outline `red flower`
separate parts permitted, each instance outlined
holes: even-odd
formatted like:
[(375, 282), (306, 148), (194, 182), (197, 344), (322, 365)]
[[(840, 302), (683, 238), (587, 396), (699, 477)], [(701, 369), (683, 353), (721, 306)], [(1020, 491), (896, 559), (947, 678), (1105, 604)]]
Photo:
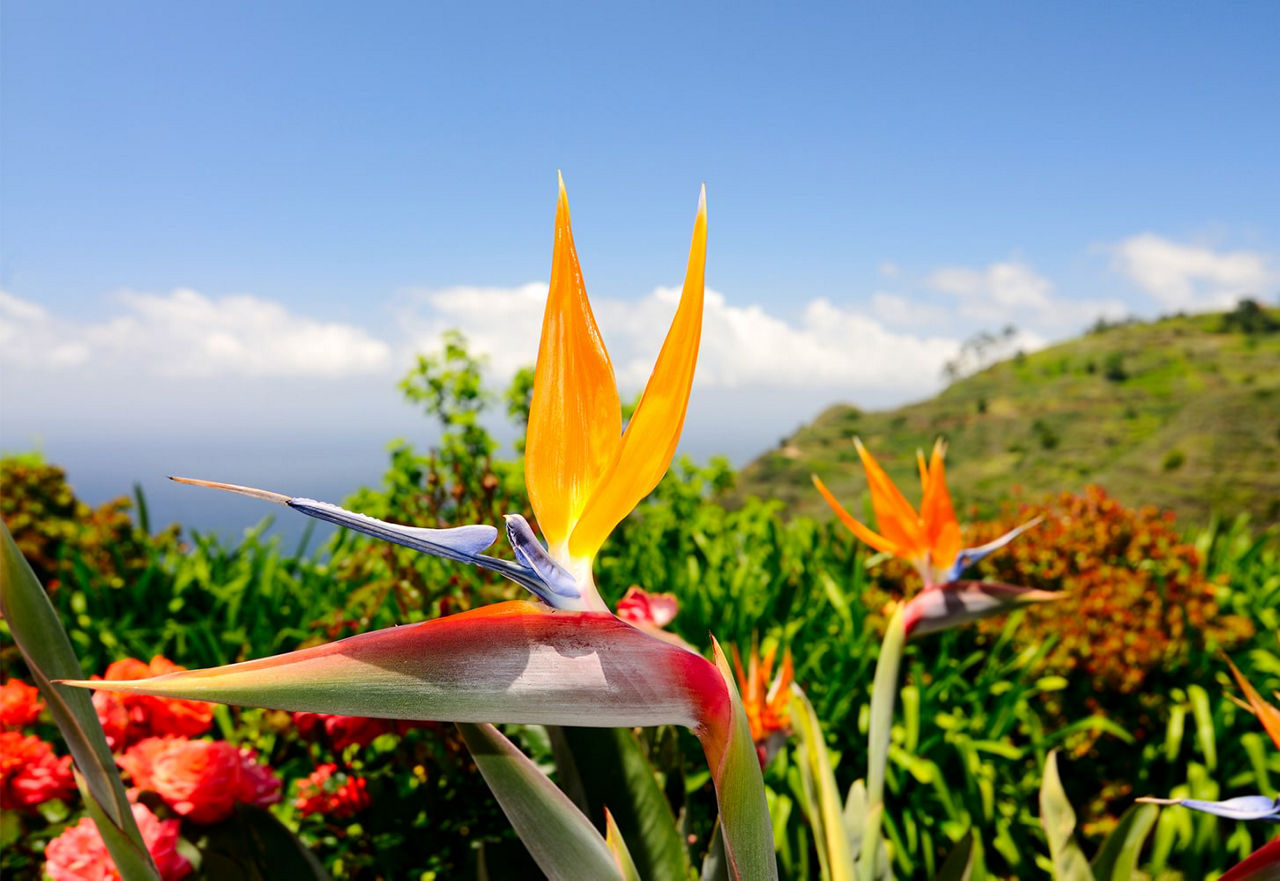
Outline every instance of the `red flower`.
[(48, 800), (68, 800), (76, 792), (70, 756), (56, 757), (52, 745), (33, 735), (25, 736), (18, 732), (0, 732), (0, 808), (7, 810), (31, 808)]
[(348, 817), (368, 806), (371, 802), (366, 791), (366, 781), (362, 778), (343, 773), (336, 773), (337, 765), (330, 763), (319, 766), (307, 779), (299, 781), (294, 806), (305, 816), (322, 814), (334, 819)]
[(297, 712), (293, 714), (293, 722), (303, 736), (316, 736), (322, 731), (334, 749), (340, 752), (350, 745), (366, 746), (383, 733), (404, 733), (395, 721), (385, 719), (306, 712)]
[(663, 628), (673, 620), (678, 611), (678, 601), (673, 593), (650, 593), (633, 584), (616, 606), (616, 613), (618, 617), (641, 628)]
[[(93, 696), (93, 703), (112, 750), (121, 750), (145, 738), (153, 736), (195, 737), (208, 731), (211, 725), (213, 705), (205, 702), (138, 695), (122, 695), (98, 690)], [(115, 662), (108, 667), (104, 678), (108, 680), (134, 680), (186, 670), (157, 654), (149, 664), (130, 658)]]
[[(121, 876), (105, 847), (97, 827), (89, 817), (85, 817), (47, 844), (45, 874), (54, 881), (120, 881)], [(163, 881), (178, 881), (190, 874), (193, 868), (190, 862), (177, 851), (179, 820), (159, 820), (144, 804), (132, 804), (132, 810), (144, 842), (156, 863)]]
[(148, 738), (136, 744), (117, 760), (121, 767), (131, 775), (135, 786), (155, 792), (179, 814), (198, 823), (214, 823), (229, 817), (237, 802), (260, 806), (272, 804), (280, 800), (280, 783), (271, 770), (257, 763), (253, 751), (236, 747), (224, 741), (188, 740), (184, 738)]
[(39, 698), (38, 689), (16, 678), (6, 681), (0, 688), (0, 729), (19, 729), (34, 722), (46, 705)]

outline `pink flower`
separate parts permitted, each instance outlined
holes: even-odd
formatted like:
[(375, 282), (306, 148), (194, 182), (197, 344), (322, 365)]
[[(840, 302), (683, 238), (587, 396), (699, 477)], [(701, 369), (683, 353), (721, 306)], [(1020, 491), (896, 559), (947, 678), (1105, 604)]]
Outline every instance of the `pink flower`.
[(322, 814), (334, 819), (348, 817), (368, 806), (371, 802), (366, 791), (366, 782), (363, 778), (338, 772), (335, 764), (330, 763), (319, 766), (306, 780), (299, 781), (294, 806), (305, 816)]
[[(211, 726), (213, 705), (206, 702), (138, 695), (124, 695), (100, 691), (94, 694), (93, 702), (112, 750), (122, 750), (142, 739), (152, 736), (196, 737), (207, 732)], [(132, 657), (115, 662), (108, 667), (104, 679), (109, 680), (134, 680), (186, 670), (157, 654), (148, 664)]]
[(17, 678), (6, 681), (0, 688), (0, 729), (19, 729), (34, 722), (46, 705), (39, 698), (39, 690)]
[(197, 823), (215, 823), (231, 815), (237, 801), (263, 807), (279, 801), (281, 784), (270, 769), (256, 763), (254, 751), (237, 748), (224, 741), (190, 740), (183, 738), (148, 738), (136, 744), (117, 760), (121, 767), (131, 775), (135, 786), (155, 792), (179, 814)]
[[(88, 817), (84, 817), (74, 826), (70, 827), (46, 846), (45, 874), (54, 881), (120, 881), (121, 876), (109, 854), (94, 822)], [(132, 804), (132, 810), (144, 842), (156, 863), (163, 881), (178, 881), (190, 874), (193, 868), (190, 862), (177, 851), (179, 820), (159, 820), (144, 804)]]
[(663, 628), (673, 620), (678, 611), (678, 601), (673, 593), (650, 593), (632, 584), (617, 605), (616, 610), (618, 617), (641, 628)]
[(25, 736), (18, 732), (0, 732), (0, 808), (7, 810), (28, 809), (49, 800), (68, 800), (76, 793), (76, 787), (72, 773), (70, 756), (56, 757), (52, 745), (33, 735)]

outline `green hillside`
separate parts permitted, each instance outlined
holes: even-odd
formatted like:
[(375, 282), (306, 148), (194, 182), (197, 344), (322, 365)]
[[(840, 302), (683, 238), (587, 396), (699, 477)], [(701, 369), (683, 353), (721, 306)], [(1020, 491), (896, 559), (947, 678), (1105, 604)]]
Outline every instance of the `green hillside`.
[(1265, 310), (1246, 302), (1230, 313), (1187, 316), (1102, 328), (1034, 354), (1017, 356), (957, 382), (933, 399), (882, 412), (866, 412), (850, 405), (836, 405), (743, 469), (737, 492), (782, 499), (790, 512), (826, 516), (826, 508), (811, 485), (810, 473), (817, 473), (855, 514), (864, 511), (866, 484), (850, 438), (857, 434), (912, 499), (919, 499), (914, 455), (941, 434), (949, 443), (948, 476), (957, 505), (989, 513), (1018, 489), (1028, 500), (1098, 482), (1128, 506), (1155, 505), (1175, 510), (1180, 519), (1203, 523), (1213, 511), (1228, 516), (1247, 510), (1260, 525), (1280, 522), (1280, 310)]

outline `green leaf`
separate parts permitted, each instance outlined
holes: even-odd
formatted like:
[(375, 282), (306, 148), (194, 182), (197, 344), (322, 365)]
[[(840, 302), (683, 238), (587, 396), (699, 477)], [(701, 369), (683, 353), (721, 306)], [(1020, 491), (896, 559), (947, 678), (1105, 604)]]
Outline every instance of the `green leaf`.
[(1105, 841), (1093, 861), (1092, 870), (1096, 881), (1128, 881), (1132, 877), (1141, 850), (1158, 817), (1159, 809), (1152, 804), (1132, 805), (1125, 813)]
[(278, 820), (268, 810), (245, 804), (237, 804), (234, 814), (225, 821), (208, 827), (202, 853), (201, 876), (229, 881), (278, 881), (278, 879), (328, 881), (329, 877), (320, 861)]
[(777, 864), (763, 778), (756, 749), (732, 672), (718, 643), (713, 640), (715, 662), (730, 700), (730, 726), (725, 739), (710, 746), (703, 740), (715, 781), (726, 852), (732, 878), (768, 881), (777, 878)]
[(861, 881), (873, 881), (878, 876), (877, 863), (882, 840), (880, 832), (883, 810), (884, 782), (899, 674), (906, 636), (904, 607), (900, 604), (894, 612), (888, 624), (877, 661), (872, 690), (870, 721), (868, 731), (868, 771), (866, 820), (858, 861)]
[(934, 881), (970, 881), (976, 860), (973, 832), (970, 828), (954, 846), (947, 856), (935, 877)]
[(550, 879), (622, 879), (623, 875), (608, 844), (587, 818), (572, 802), (536, 765), (490, 724), (459, 723), (458, 727), (478, 767), (503, 810), (539, 867)]
[(1063, 789), (1057, 767), (1057, 750), (1050, 752), (1046, 760), (1040, 795), (1041, 822), (1048, 842), (1055, 881), (1095, 881), (1088, 863), (1074, 838), (1076, 816)]
[(123, 879), (159, 879), (159, 873), (141, 837), (109, 747), (87, 691), (54, 685), (53, 680), (84, 678), (84, 674), (48, 596), (17, 547), (6, 525), (0, 524), (0, 610), (36, 684), (60, 730), (82, 778), (86, 804)]
[(791, 693), (791, 716), (796, 738), (796, 760), (805, 800), (805, 809), (814, 832), (823, 876), (827, 881), (851, 881), (855, 876), (855, 867), (844, 822), (844, 814), (831, 762), (817, 715), (801, 688), (793, 683)]
[(641, 881), (641, 877), (632, 858), (625, 841), (622, 837), (611, 812), (606, 809), (606, 843), (613, 852), (624, 881)]
[(553, 729), (553, 740), (563, 739), (564, 749), (556, 749), (557, 766), (571, 778), (585, 802), (584, 812), (599, 825), (603, 824), (606, 807), (615, 821), (642, 878), (657, 881), (686, 881), (690, 870), (690, 861), (674, 815), (643, 747), (631, 729), (595, 729), (567, 727)]
[(729, 881), (730, 877), (727, 857), (725, 852), (723, 835), (720, 824), (717, 822), (713, 832), (708, 851), (704, 858), (700, 874), (700, 881)]

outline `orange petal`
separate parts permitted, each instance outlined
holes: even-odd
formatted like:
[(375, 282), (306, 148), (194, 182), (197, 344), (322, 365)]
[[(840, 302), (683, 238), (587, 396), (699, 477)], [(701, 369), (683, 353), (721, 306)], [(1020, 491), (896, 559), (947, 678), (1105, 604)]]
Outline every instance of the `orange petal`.
[(566, 193), (561, 178), (555, 228), (555, 240), (548, 296), (535, 372), (535, 379), (526, 439), (526, 483), (539, 526), (552, 549), (566, 542), (593, 489), (597, 486), (605, 466), (616, 456), (621, 428), (620, 401), (611, 363), (589, 304), (574, 245)]
[(918, 515), (896, 486), (863, 445), (859, 439), (855, 437), (854, 442), (867, 476), (878, 527), (884, 537), (898, 546), (899, 556), (914, 557), (926, 550), (927, 544), (920, 528)]
[(947, 487), (945, 469), (945, 443), (939, 438), (934, 447), (924, 483), (924, 494), (921, 506), (921, 515), (925, 535), (931, 550), (931, 564), (935, 567), (948, 567), (954, 562), (961, 545), (959, 525)]
[(1228, 659), (1229, 666), (1239, 686), (1244, 693), (1251, 708), (1278, 749), (1280, 749), (1280, 710), (1266, 701), (1262, 697), (1232, 662)]
[(663, 478), (676, 450), (691, 390), (701, 334), (706, 254), (707, 220), (704, 188), (701, 194), (681, 300), (649, 380), (614, 457), (588, 501), (570, 538), (569, 552), (573, 558), (588, 558), (594, 555), (611, 531)]
[(853, 532), (855, 536), (868, 545), (881, 552), (897, 555), (901, 552), (902, 548), (898, 545), (879, 535), (852, 517), (816, 475), (812, 475), (812, 479), (816, 487), (844, 525)]

